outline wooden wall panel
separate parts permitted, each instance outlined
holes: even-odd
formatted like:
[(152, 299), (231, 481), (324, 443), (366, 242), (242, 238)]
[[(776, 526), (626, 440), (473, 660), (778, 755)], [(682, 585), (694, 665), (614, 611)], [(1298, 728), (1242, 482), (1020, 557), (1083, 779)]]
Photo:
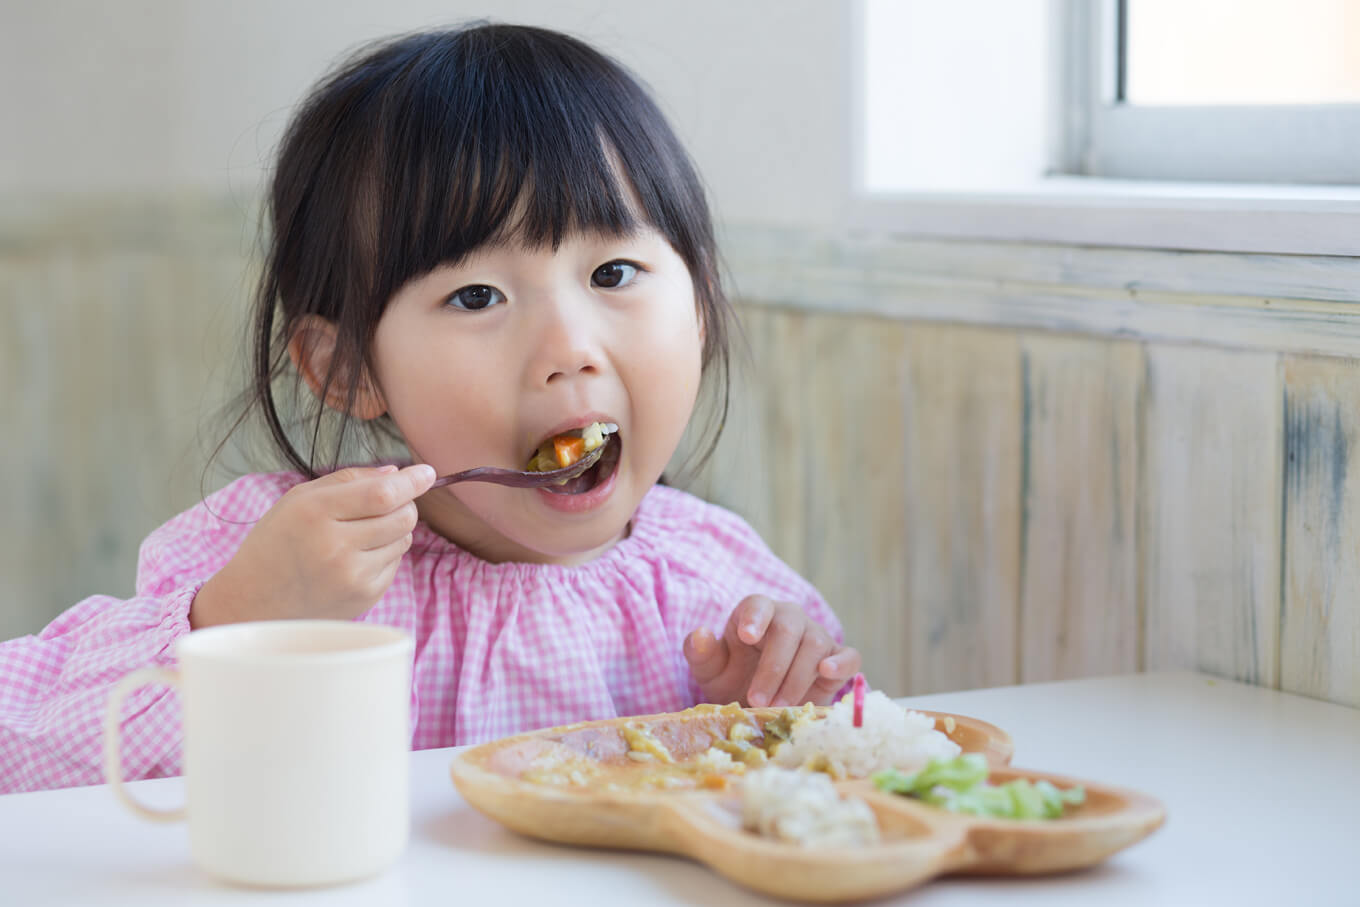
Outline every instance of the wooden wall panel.
[(1025, 682), (1139, 670), (1141, 660), (1137, 483), (1143, 351), (1136, 343), (1029, 334), (1024, 340), (1024, 468), (1020, 679)]
[(741, 481), (749, 481), (762, 485), (768, 510), (762, 532), (773, 550), (790, 563), (807, 565), (805, 518), (808, 511), (808, 474), (815, 466), (808, 461), (806, 440), (812, 429), (807, 423), (806, 397), (808, 392), (806, 326), (811, 316), (795, 312), (763, 320), (753, 327), (753, 368), (760, 373), (764, 410), (753, 426), (761, 455), (738, 474)]
[(910, 591), (907, 553), (911, 529), (906, 518), (908, 460), (903, 397), (908, 385), (908, 326), (879, 319), (849, 319), (821, 316), (807, 319), (801, 356), (806, 378), (802, 394), (804, 435), (790, 453), (803, 462), (803, 571), (839, 613), (849, 641), (863, 652), (866, 677), (872, 686), (900, 696), (907, 691)]
[(904, 653), (906, 689), (911, 694), (1014, 683), (1017, 678), (1017, 629), (1021, 468), (1020, 429), (1021, 394), (1019, 342), (1013, 333), (942, 325), (914, 324), (909, 332), (906, 407), (906, 531), (901, 537), (908, 570), (908, 647)]
[(23, 477), (11, 519), (6, 521), (0, 548), (12, 562), (3, 565), (3, 573), (27, 578), (11, 592), (30, 611), (21, 627), (16, 611), (4, 618), (6, 632), (29, 632), (70, 604), (98, 591), (125, 596), (132, 592), (138, 537), (156, 525), (140, 497), (138, 458), (154, 470), (164, 458), (147, 462), (141, 446), (147, 421), (135, 390), (146, 366), (148, 351), (136, 335), (145, 317), (139, 301), (165, 299), (164, 269), (154, 257), (118, 252), (76, 262), (64, 257), (18, 266), (25, 274), (0, 316), (13, 345), (18, 384), (12, 395), (18, 404), (5, 418), (5, 437), (23, 440), (10, 455), (20, 460), (16, 474)]
[(1330, 356), (1360, 356), (1360, 259), (1333, 255), (1258, 255), (908, 237), (890, 230), (847, 235), (795, 227), (776, 230), (764, 225), (725, 230), (723, 247), (746, 298), (803, 311), (835, 312), (845, 316), (877, 315), (910, 322), (944, 322), (1010, 330), (1063, 332), (1087, 337)]
[(1284, 551), (1285, 582), (1280, 642), (1280, 686), (1284, 690), (1360, 707), (1360, 488), (1360, 470), (1353, 466), (1360, 454), (1360, 363), (1348, 360), (1290, 357), (1284, 364), (1284, 448), (1285, 452)]
[(0, 610), (0, 639), (36, 631), (71, 604), (96, 593), (125, 597), (132, 594), (139, 544), (149, 532), (223, 483), (220, 472), (203, 473), (208, 453), (225, 425), (213, 416), (239, 387), (226, 357), (238, 353), (246, 259), (232, 250), (177, 254), (133, 248), (57, 249), (43, 256), (0, 256), (0, 335), (4, 359), (0, 437), (4, 437), (4, 516), (0, 518), (0, 585), (7, 606)]
[(1280, 606), (1281, 401), (1278, 356), (1266, 353), (1249, 353), (1169, 346), (1148, 348), (1144, 502), (1147, 670), (1192, 669), (1273, 687), (1278, 685)]

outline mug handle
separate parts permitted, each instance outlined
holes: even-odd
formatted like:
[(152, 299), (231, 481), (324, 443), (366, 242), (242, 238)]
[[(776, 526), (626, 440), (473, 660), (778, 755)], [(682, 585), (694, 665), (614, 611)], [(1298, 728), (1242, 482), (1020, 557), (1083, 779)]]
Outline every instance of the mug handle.
[(182, 820), (188, 815), (185, 807), (164, 810), (150, 808), (136, 801), (125, 789), (121, 768), (121, 734), (120, 719), (123, 702), (134, 689), (151, 684), (160, 684), (179, 689), (179, 674), (172, 669), (153, 667), (138, 670), (126, 676), (116, 684), (111, 695), (105, 716), (104, 727), (104, 749), (105, 771), (111, 788), (120, 801), (128, 808), (143, 817), (155, 821), (168, 822)]

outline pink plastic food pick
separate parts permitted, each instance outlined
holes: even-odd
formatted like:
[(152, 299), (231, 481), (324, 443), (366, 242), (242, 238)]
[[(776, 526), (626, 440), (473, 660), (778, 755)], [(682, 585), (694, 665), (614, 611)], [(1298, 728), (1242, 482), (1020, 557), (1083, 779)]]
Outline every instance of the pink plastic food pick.
[(863, 708), (867, 684), (862, 673), (856, 675), (853, 681), (853, 727), (862, 727), (863, 719)]

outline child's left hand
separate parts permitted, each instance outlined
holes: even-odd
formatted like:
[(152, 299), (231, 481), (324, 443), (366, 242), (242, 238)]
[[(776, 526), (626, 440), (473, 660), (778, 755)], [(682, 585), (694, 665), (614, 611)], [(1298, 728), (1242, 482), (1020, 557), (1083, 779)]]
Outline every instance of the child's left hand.
[(721, 639), (703, 627), (690, 633), (682, 648), (706, 701), (718, 703), (740, 702), (744, 706), (793, 706), (811, 702), (820, 705), (830, 705), (837, 692), (860, 670), (861, 656), (854, 648), (839, 646), (826, 629), (812, 619), (796, 604), (774, 601), (762, 595), (749, 595), (730, 615)]

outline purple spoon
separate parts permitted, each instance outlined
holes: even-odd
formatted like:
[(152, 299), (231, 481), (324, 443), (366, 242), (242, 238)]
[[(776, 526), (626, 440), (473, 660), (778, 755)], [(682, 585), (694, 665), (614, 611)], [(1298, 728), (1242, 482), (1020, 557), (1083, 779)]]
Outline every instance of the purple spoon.
[(431, 487), (439, 487), (465, 481), (479, 481), (521, 488), (532, 488), (561, 483), (580, 475), (597, 463), (612, 440), (612, 434), (605, 436), (604, 443), (586, 454), (579, 460), (569, 466), (549, 471), (524, 471), (488, 466), (473, 468), (437, 478)]

